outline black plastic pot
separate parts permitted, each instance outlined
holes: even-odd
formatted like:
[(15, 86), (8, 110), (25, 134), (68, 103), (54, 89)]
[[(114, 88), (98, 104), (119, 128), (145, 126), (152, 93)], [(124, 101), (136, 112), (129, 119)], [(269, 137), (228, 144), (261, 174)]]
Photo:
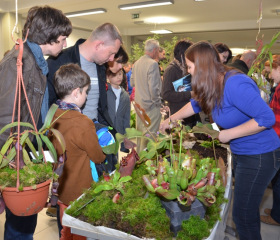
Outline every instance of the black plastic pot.
[(198, 216), (202, 219), (205, 215), (206, 209), (202, 203), (197, 199), (192, 203), (192, 205), (188, 207), (180, 204), (177, 200), (169, 201), (161, 200), (162, 206), (165, 208), (166, 212), (170, 219), (170, 230), (174, 233), (175, 237), (180, 230), (181, 230), (182, 221), (187, 220), (193, 215)]

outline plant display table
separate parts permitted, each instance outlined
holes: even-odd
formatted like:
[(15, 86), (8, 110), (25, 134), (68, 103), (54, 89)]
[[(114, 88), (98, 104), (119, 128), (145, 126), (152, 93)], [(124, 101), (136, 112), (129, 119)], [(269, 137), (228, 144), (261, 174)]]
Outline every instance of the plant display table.
[[(72, 233), (87, 237), (88, 240), (119, 240), (123, 239), (128, 240), (140, 240), (141, 238), (110, 228), (105, 227), (101, 226), (94, 226), (90, 224), (75, 218), (65, 213), (63, 214), (62, 224), (71, 228)], [(228, 157), (227, 161), (228, 165), (227, 170), (227, 183), (224, 196), (229, 201), (222, 204), (220, 213), (221, 221), (216, 222), (216, 223), (207, 239), (210, 240), (223, 240), (225, 236), (225, 232), (227, 218), (230, 204), (231, 204), (232, 190), (232, 175), (231, 160), (231, 156), (228, 151)], [(71, 204), (70, 206), (67, 208), (71, 208)]]

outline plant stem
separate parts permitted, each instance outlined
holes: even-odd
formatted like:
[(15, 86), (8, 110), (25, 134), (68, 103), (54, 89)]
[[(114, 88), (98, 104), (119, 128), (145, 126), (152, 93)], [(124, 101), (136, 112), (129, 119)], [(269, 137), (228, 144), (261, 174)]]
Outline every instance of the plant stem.
[(172, 154), (172, 135), (170, 132), (170, 163), (171, 167), (173, 167)]
[(182, 135), (182, 130), (181, 128), (180, 135), (180, 143), (179, 156), (179, 167), (181, 170), (181, 157), (182, 143), (182, 137), (183, 133)]
[(216, 164), (216, 168), (218, 165), (218, 163), (215, 150), (215, 146), (214, 139), (212, 139), (213, 148), (214, 156)]

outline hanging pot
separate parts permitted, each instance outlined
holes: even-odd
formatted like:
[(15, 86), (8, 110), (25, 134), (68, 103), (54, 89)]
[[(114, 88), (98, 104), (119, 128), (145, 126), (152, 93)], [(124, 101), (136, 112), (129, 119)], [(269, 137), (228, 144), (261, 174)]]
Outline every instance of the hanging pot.
[(35, 190), (33, 187), (24, 187), (22, 191), (17, 192), (17, 188), (15, 187), (7, 187), (3, 188), (2, 193), (2, 195), (6, 205), (13, 214), (17, 216), (29, 216), (35, 214), (39, 212), (44, 208), (48, 198), (49, 192), (49, 188), (51, 181), (52, 180), (48, 180), (44, 182), (37, 185)]

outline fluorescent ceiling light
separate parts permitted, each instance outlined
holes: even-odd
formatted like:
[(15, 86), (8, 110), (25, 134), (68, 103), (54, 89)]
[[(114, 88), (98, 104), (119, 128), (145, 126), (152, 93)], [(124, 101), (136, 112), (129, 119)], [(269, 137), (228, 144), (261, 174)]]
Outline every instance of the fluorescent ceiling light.
[(107, 10), (103, 8), (95, 8), (97, 9), (93, 9), (81, 11), (67, 13), (65, 14), (68, 18), (73, 17), (82, 16), (94, 14), (104, 13), (108, 11)]
[(120, 5), (117, 7), (122, 10), (126, 10), (139, 8), (152, 7), (156, 6), (167, 5), (174, 4), (174, 0), (156, 0), (152, 1), (140, 2), (130, 4), (126, 4)]
[(153, 30), (149, 31), (155, 34), (167, 34), (172, 33), (172, 31), (164, 29), (160, 30)]
[(256, 52), (256, 49), (252, 49), (242, 48), (230, 48), (231, 52), (232, 50), (232, 55), (234, 56), (240, 54), (242, 54), (246, 51), (250, 50)]

